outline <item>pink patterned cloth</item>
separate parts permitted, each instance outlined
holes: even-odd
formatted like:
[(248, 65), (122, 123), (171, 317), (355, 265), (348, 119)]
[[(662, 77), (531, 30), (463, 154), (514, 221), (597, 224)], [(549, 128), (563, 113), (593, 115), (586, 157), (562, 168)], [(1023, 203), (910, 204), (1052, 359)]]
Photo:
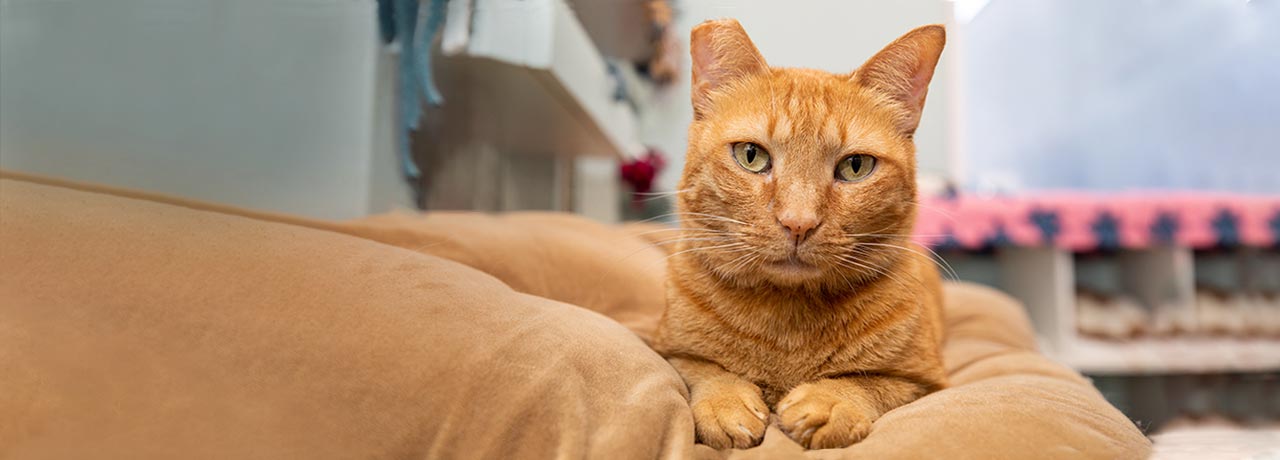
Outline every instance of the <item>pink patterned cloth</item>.
[(915, 240), (928, 246), (945, 248), (978, 249), (1001, 245), (1032, 246), (1051, 245), (1075, 251), (1099, 249), (1139, 248), (1169, 244), (1197, 248), (1243, 246), (1271, 247), (1280, 245), (1280, 196), (1262, 196), (1204, 192), (1145, 192), (1106, 193), (1061, 192), (1011, 197), (962, 195), (956, 198), (932, 197), (921, 200)]

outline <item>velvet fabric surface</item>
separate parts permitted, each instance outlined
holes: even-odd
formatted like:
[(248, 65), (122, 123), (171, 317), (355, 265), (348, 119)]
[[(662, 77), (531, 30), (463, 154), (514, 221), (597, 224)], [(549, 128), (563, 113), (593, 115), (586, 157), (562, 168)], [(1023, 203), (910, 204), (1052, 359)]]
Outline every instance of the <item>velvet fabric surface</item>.
[(956, 282), (946, 287), (947, 342), (943, 353), (952, 386), (883, 415), (865, 441), (845, 449), (805, 451), (772, 426), (755, 449), (717, 451), (695, 443), (686, 387), (674, 370), (644, 343), (663, 310), (664, 251), (653, 243), (675, 233), (653, 225), (608, 226), (565, 214), (401, 213), (344, 222), (317, 221), (6, 172), (0, 178), (0, 458), (1093, 458), (1141, 458), (1150, 454), (1150, 441), (1081, 376), (1039, 354), (1023, 308), (999, 291)]

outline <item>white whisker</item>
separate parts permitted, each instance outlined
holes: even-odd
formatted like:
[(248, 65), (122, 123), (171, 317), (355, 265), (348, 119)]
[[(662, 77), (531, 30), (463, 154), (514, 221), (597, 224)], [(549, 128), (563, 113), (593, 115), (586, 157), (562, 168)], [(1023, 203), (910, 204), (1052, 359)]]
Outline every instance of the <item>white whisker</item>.
[(706, 241), (711, 241), (726, 242), (739, 240), (737, 238), (729, 237), (691, 237), (687, 238), (678, 238), (660, 241), (651, 244), (662, 246), (663, 245), (675, 244), (683, 242)]
[(739, 236), (744, 234), (740, 232), (732, 232), (715, 229), (705, 228), (673, 227), (636, 233), (632, 236), (639, 236), (657, 233), (677, 231), (684, 232), (696, 232), (702, 234), (708, 234), (739, 235)]
[(943, 271), (944, 275), (953, 280), (959, 280), (958, 275), (950, 265), (935, 252), (928, 248), (923, 247), (933, 255), (926, 254), (911, 248), (903, 246), (883, 243), (859, 242), (856, 245), (863, 246), (882, 247), (901, 250), (905, 251), (927, 258), (936, 265)]
[(930, 211), (937, 213), (941, 215), (945, 218), (952, 222), (956, 221), (954, 214), (946, 210), (924, 204), (919, 202), (913, 201), (906, 201), (905, 203), (911, 204), (917, 206), (918, 208)]
[(635, 223), (644, 223), (666, 218), (671, 217), (676, 217), (682, 220), (695, 220), (693, 219), (687, 219), (681, 216), (692, 216), (706, 218), (721, 221), (733, 223), (745, 226), (751, 225), (742, 221), (722, 216), (712, 214), (692, 212), (672, 212), (637, 221)]

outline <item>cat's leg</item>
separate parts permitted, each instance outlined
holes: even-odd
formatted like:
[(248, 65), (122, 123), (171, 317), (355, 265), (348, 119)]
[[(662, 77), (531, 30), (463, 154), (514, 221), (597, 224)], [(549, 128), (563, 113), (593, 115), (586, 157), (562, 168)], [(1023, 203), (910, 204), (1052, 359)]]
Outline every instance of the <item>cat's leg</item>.
[(885, 412), (924, 396), (930, 391), (922, 384), (891, 376), (868, 375), (826, 379), (800, 385), (791, 390), (776, 406), (782, 430), (804, 447), (814, 449), (846, 447), (861, 440), (869, 433), (872, 423)]
[(762, 398), (762, 390), (757, 386), (711, 362), (682, 358), (670, 358), (670, 362), (682, 376), (689, 388), (697, 438), (702, 443), (717, 449), (734, 448), (747, 448), (759, 444), (764, 434), (769, 410)]

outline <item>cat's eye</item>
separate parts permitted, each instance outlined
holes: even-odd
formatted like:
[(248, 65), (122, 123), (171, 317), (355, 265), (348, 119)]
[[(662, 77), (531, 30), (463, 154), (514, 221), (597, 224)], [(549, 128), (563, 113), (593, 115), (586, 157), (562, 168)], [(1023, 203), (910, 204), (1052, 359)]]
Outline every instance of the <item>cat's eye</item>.
[(748, 171), (755, 173), (762, 173), (768, 171), (771, 166), (771, 159), (769, 153), (762, 147), (754, 143), (746, 142), (740, 142), (732, 145), (733, 156), (738, 164)]
[(875, 157), (863, 154), (856, 154), (843, 158), (837, 165), (835, 172), (836, 178), (847, 182), (853, 182), (861, 180), (865, 178), (871, 174), (875, 167), (876, 161)]

